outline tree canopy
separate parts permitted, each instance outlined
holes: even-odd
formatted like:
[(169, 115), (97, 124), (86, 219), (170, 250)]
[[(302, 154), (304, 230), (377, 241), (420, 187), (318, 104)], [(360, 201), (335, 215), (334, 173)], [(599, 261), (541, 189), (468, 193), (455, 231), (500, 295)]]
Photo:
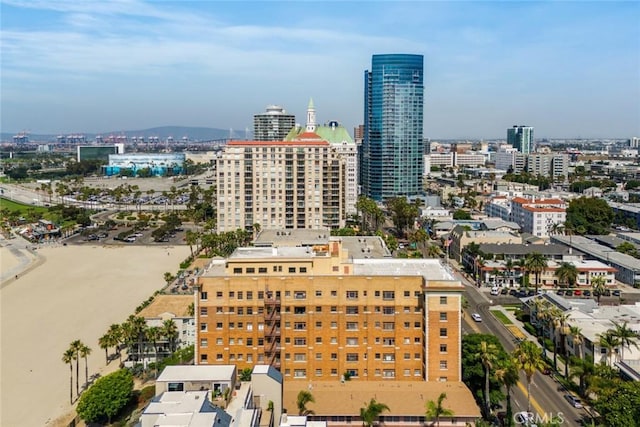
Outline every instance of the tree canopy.
[[(486, 387), (485, 382), (485, 368), (482, 360), (477, 356), (481, 353), (482, 343), (495, 349), (495, 366), (505, 365), (510, 357), (496, 336), (485, 334), (468, 334), (462, 338), (462, 376), (463, 381), (470, 389), (475, 391), (474, 396), (479, 406), (484, 406), (483, 391)], [(497, 404), (504, 400), (505, 396), (501, 390), (501, 383), (492, 372), (489, 378), (489, 396), (491, 405)]]
[(456, 220), (471, 220), (472, 218), (471, 214), (469, 212), (462, 209), (457, 209), (453, 214), (453, 219)]
[(566, 211), (566, 223), (567, 227), (577, 231), (584, 231), (579, 234), (593, 234), (600, 235), (608, 233), (612, 223), (614, 215), (612, 209), (605, 200), (598, 198), (593, 198), (581, 197), (571, 201)]
[(594, 404), (594, 408), (599, 412), (602, 417), (603, 424), (612, 427), (625, 427), (638, 425), (638, 420), (640, 420), (640, 383), (631, 381), (627, 382), (613, 382), (609, 387), (603, 389)]
[(117, 415), (120, 410), (125, 407), (130, 400), (133, 388), (133, 377), (130, 371), (125, 369), (121, 369), (115, 372), (98, 379), (80, 398), (77, 408), (77, 413), (82, 419), (88, 423), (103, 421), (107, 420), (110, 423), (113, 416)]

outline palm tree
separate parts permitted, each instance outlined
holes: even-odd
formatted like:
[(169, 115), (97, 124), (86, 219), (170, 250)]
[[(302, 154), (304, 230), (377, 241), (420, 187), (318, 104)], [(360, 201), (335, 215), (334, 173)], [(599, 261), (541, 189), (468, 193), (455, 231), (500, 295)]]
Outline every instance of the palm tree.
[(75, 340), (70, 344), (70, 348), (73, 352), (73, 357), (76, 363), (76, 395), (79, 395), (79, 366), (80, 350), (84, 344), (79, 340)]
[(112, 338), (109, 333), (110, 332), (106, 332), (105, 334), (101, 336), (98, 340), (98, 343), (100, 348), (105, 350), (105, 356), (106, 364), (110, 363), (109, 362), (108, 349), (112, 344)]
[[(582, 347), (584, 343), (584, 338), (582, 334), (582, 329), (577, 326), (569, 326), (569, 334), (571, 334), (571, 339), (574, 350), (577, 346), (578, 353), (576, 357), (582, 361)], [(568, 361), (572, 359), (567, 358)]]
[(625, 347), (629, 347), (633, 346), (637, 349), (639, 349), (638, 340), (640, 337), (635, 331), (627, 327), (628, 322), (626, 321), (619, 323), (613, 322), (615, 328), (612, 332), (612, 334), (619, 342), (621, 349), (620, 359), (623, 360), (624, 358), (624, 351)]
[(72, 362), (74, 358), (74, 351), (70, 348), (63, 353), (62, 361), (66, 364), (69, 364), (70, 372), (70, 403), (73, 403), (73, 369)]
[(122, 363), (121, 355), (120, 346), (123, 340), (123, 332), (120, 324), (111, 324), (107, 332), (109, 339), (110, 345), (115, 347), (119, 357), (119, 362)]
[(510, 257), (505, 263), (505, 268), (509, 282), (509, 286), (511, 287), (513, 281), (512, 278), (512, 274), (511, 274), (514, 268), (514, 263), (512, 259)]
[(155, 364), (155, 375), (157, 378), (157, 368), (159, 361), (158, 359), (157, 342), (162, 336), (162, 331), (160, 327), (153, 326), (146, 329), (146, 334), (147, 338), (152, 344), (154, 350)]
[(193, 245), (197, 243), (198, 235), (198, 233), (191, 230), (187, 230), (185, 234), (185, 238), (187, 245), (189, 245), (191, 256), (192, 257), (194, 256)]
[(488, 418), (491, 412), (490, 391), (490, 382), (491, 372), (498, 357), (498, 350), (495, 344), (489, 343), (482, 341), (481, 343), (480, 352), (474, 356), (481, 361), (485, 371), (485, 389), (483, 393), (484, 394), (485, 408), (485, 416)]
[(511, 395), (511, 391), (512, 387), (517, 385), (519, 378), (517, 367), (512, 359), (507, 359), (504, 363), (500, 368), (496, 369), (495, 374), (496, 378), (505, 386), (507, 393), (507, 398), (506, 419), (510, 427), (512, 416)]
[(596, 296), (598, 304), (599, 306), (601, 296), (603, 295), (606, 290), (606, 282), (604, 276), (594, 276), (592, 277), (591, 278), (591, 284), (593, 291), (594, 296)]
[(161, 329), (162, 335), (169, 341), (170, 351), (173, 352), (175, 351), (175, 340), (178, 333), (177, 327), (175, 323), (172, 319), (168, 319), (163, 322)]
[(444, 407), (443, 402), (447, 397), (445, 392), (441, 392), (436, 401), (430, 400), (426, 402), (426, 410), (425, 415), (426, 419), (435, 421), (436, 426), (439, 426), (440, 417), (445, 416), (453, 416), (454, 414), (452, 410)]
[(526, 256), (526, 270), (533, 272), (535, 276), (535, 287), (536, 295), (539, 287), (539, 278), (541, 273), (546, 270), (548, 265), (547, 260), (541, 253), (537, 252), (533, 252)]
[(564, 262), (556, 269), (555, 274), (559, 281), (561, 285), (564, 284), (571, 288), (575, 287), (578, 275), (578, 271), (575, 265), (567, 262)]
[(579, 377), (579, 385), (580, 395), (587, 398), (587, 391), (590, 387), (592, 379), (595, 374), (595, 366), (590, 360), (575, 358), (574, 359), (570, 372), (570, 378)]
[(309, 403), (315, 403), (315, 400), (313, 396), (310, 392), (305, 390), (301, 390), (298, 394), (297, 399), (297, 406), (300, 416), (314, 414), (315, 411), (307, 409), (306, 405)]
[(528, 270), (527, 269), (527, 265), (526, 258), (520, 258), (516, 264), (519, 270), (521, 275), (520, 280), (520, 286), (523, 287), (525, 286), (525, 283), (527, 275)]
[(88, 387), (88, 356), (92, 353), (92, 349), (83, 343), (81, 343), (81, 344), (78, 351), (79, 353), (79, 357), (83, 357), (85, 364), (85, 387)]
[(518, 347), (514, 350), (513, 355), (517, 367), (523, 370), (527, 379), (527, 412), (530, 412), (530, 387), (535, 373), (540, 369), (544, 368), (543, 359), (542, 361), (541, 351), (534, 342), (526, 340), (519, 343)]
[(389, 407), (383, 403), (376, 402), (376, 400), (372, 398), (366, 407), (360, 408), (360, 417), (362, 420), (364, 426), (371, 427), (375, 422), (383, 411), (390, 411)]
[(606, 356), (608, 361), (609, 366), (612, 366), (612, 356), (614, 351), (620, 344), (619, 339), (614, 335), (612, 329), (602, 334), (598, 335), (598, 344), (600, 348), (604, 348), (606, 351)]

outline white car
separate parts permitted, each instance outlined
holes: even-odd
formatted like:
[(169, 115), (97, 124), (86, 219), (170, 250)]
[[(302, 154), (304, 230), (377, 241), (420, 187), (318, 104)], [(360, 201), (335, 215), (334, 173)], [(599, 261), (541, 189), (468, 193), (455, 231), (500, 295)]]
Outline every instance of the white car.
[(493, 287), (490, 292), (491, 295), (495, 296), (499, 295), (500, 291), (499, 288), (495, 287)]
[(482, 322), (482, 318), (480, 314), (476, 313), (472, 313), (471, 317), (472, 317), (474, 321), (478, 322)]
[(571, 394), (566, 394), (565, 397), (570, 404), (574, 407), (577, 408), (581, 408), (583, 407), (580, 399), (575, 396)]

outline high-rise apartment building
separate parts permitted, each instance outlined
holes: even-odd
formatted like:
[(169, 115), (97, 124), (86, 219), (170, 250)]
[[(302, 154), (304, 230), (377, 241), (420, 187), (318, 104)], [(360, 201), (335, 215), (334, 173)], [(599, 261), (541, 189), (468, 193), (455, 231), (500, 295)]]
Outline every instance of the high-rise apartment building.
[(336, 150), (327, 142), (314, 133), (306, 132), (289, 141), (230, 141), (217, 159), (217, 226), (219, 231), (232, 231), (238, 229), (250, 229), (258, 223), (262, 229), (331, 228), (342, 228), (345, 224), (345, 162)]
[(373, 55), (371, 70), (365, 71), (364, 120), (364, 137), (362, 147), (361, 179), (360, 186), (363, 194), (377, 201), (381, 201), (398, 196), (417, 196), (422, 193), (424, 144), (423, 135), (423, 105), (424, 93), (423, 70), (423, 56), (406, 54)]
[(281, 141), (295, 125), (295, 116), (291, 114), (287, 114), (285, 110), (280, 106), (274, 105), (270, 105), (266, 107), (266, 112), (254, 115), (254, 140), (259, 141)]
[(533, 150), (534, 139), (533, 132), (533, 127), (527, 126), (518, 125), (514, 125), (513, 127), (507, 129), (507, 143), (511, 145), (518, 150), (518, 152), (525, 154), (530, 154)]
[(335, 120), (331, 120), (322, 125), (317, 125), (316, 112), (311, 99), (307, 111), (307, 125), (304, 127), (298, 125), (291, 130), (285, 138), (286, 142), (296, 139), (304, 132), (313, 132), (322, 139), (328, 142), (333, 149), (339, 154), (345, 164), (345, 178), (344, 183), (345, 211), (347, 215), (354, 215), (358, 212), (355, 206), (357, 202), (358, 192), (358, 147), (349, 134), (345, 127)]
[[(256, 247), (240, 248), (228, 259), (213, 260), (198, 279), (195, 308), (197, 329), (196, 364), (235, 364), (241, 369), (263, 363), (277, 367), (287, 380), (338, 380), (346, 373), (357, 380), (461, 381), (461, 286), (436, 259), (410, 259), (374, 258), (382, 244), (378, 237), (329, 237), (324, 234), (319, 236), (307, 236), (295, 246)], [(269, 240), (277, 242), (279, 237), (271, 236)]]

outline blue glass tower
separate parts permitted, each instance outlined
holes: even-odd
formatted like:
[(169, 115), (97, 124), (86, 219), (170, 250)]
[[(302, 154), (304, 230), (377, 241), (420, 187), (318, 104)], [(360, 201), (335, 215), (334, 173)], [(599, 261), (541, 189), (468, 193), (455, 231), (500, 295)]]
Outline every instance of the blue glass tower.
[(400, 196), (414, 197), (422, 194), (423, 160), (424, 149), (423, 132), (423, 101), (424, 95), (423, 72), (423, 56), (408, 54), (373, 55), (371, 71), (365, 70), (364, 129), (361, 157), (360, 179), (362, 194), (377, 201), (381, 201)]

